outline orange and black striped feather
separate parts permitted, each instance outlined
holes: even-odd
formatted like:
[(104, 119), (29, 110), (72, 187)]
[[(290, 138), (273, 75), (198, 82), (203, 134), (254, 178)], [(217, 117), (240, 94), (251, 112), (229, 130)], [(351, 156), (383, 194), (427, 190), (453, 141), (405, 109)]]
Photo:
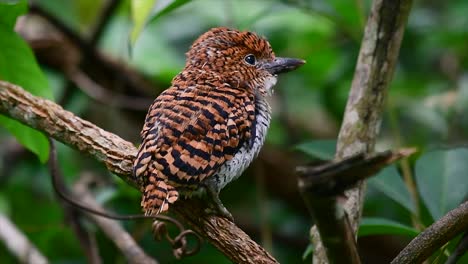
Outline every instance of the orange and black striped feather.
[[(146, 198), (151, 205), (142, 203), (145, 211), (152, 206), (154, 210), (165, 211), (158, 207), (169, 201), (164, 201), (169, 195), (168, 189), (174, 188), (178, 191), (192, 190), (197, 189), (203, 180), (214, 175), (226, 161), (230, 160), (242, 146), (250, 143), (254, 133), (255, 113), (254, 95), (249, 93), (247, 89), (232, 88), (227, 84), (206, 84), (199, 84), (187, 87), (173, 86), (161, 94), (154, 102), (147, 115), (144, 127), (141, 134), (143, 141), (134, 165), (134, 174), (145, 188), (143, 201), (147, 195), (154, 196)], [(212, 85), (217, 85), (217, 89), (213, 89)], [(164, 184), (158, 183), (164, 180)]]

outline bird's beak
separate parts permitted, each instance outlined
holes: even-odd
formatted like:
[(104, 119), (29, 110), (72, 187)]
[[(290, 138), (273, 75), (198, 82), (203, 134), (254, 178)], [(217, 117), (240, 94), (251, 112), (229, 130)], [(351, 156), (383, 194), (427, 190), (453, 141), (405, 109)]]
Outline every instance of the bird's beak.
[(291, 58), (285, 58), (277, 57), (272, 61), (264, 64), (264, 68), (272, 74), (274, 75), (291, 71), (296, 69), (305, 63), (305, 61), (301, 59)]

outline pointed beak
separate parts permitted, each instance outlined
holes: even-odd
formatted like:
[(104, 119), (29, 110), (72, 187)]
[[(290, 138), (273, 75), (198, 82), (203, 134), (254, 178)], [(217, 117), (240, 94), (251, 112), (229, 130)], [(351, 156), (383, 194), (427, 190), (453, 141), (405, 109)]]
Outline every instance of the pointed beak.
[(291, 71), (296, 69), (302, 65), (305, 64), (305, 61), (301, 59), (291, 58), (286, 58), (276, 57), (273, 61), (266, 63), (265, 63), (263, 67), (272, 74), (274, 75)]

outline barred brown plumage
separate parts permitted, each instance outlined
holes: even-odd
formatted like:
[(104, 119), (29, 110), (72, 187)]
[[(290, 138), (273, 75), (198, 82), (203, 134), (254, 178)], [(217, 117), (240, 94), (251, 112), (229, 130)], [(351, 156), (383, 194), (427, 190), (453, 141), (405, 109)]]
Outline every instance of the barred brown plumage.
[(179, 194), (189, 195), (203, 187), (211, 197), (218, 212), (227, 217), (232, 218), (218, 198), (219, 191), (228, 183), (239, 176), (257, 155), (264, 141), (270, 121), (270, 108), (266, 99), (276, 81), (276, 74), (296, 69), (305, 62), (298, 59), (276, 58), (267, 40), (251, 32), (243, 32), (226, 28), (213, 28), (198, 38), (187, 53), (187, 60), (184, 70), (173, 79), (172, 86), (155, 99), (147, 114), (141, 136), (143, 140), (134, 164), (134, 174), (143, 189), (142, 207), (147, 215), (157, 214), (168, 210), (170, 204), (178, 200)]

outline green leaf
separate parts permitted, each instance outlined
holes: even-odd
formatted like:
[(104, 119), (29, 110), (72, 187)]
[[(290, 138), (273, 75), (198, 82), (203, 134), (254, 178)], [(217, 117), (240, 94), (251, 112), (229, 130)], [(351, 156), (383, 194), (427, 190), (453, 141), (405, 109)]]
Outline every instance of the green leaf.
[[(47, 98), (52, 100), (53, 95), (46, 78), (43, 74), (38, 65), (31, 50), (24, 41), (13, 31), (0, 26), (0, 79), (15, 83), (35, 95)], [(47, 139), (43, 134), (38, 131), (21, 124), (16, 121), (0, 115), (0, 124), (15, 136), (20, 143), (38, 156), (41, 162), (47, 161), (49, 152), (49, 147)]]
[(378, 175), (369, 179), (368, 183), (405, 208), (412, 213), (416, 213), (415, 205), (407, 188), (399, 173), (394, 165), (384, 168)]
[(313, 140), (315, 141), (311, 141), (299, 144), (300, 145), (295, 146), (295, 149), (300, 151), (306, 154), (311, 157), (320, 159), (325, 160), (329, 160), (333, 159), (335, 153), (336, 147), (336, 140)]
[(382, 218), (363, 218), (359, 227), (358, 234), (359, 236), (376, 235), (404, 235), (414, 237), (418, 235), (420, 232), (413, 228), (399, 223), (394, 221)]
[(155, 4), (156, 4), (156, 0), (132, 0), (131, 5), (131, 10), (133, 22), (133, 28), (131, 34), (131, 43), (133, 44), (136, 40), (142, 31)]
[(448, 150), (439, 150), (426, 153), (416, 162), (415, 169), (415, 174), (417, 182), (417, 186), (422, 199), (427, 207), (434, 220), (439, 219), (449, 211), (459, 205), (468, 195), (468, 164), (467, 160), (468, 154), (468, 149), (464, 148), (459, 148)]
[(160, 6), (156, 6), (152, 14), (151, 22), (153, 22), (161, 17), (178, 8), (182, 6), (191, 1), (192, 0), (173, 0), (171, 1), (166, 1), (169, 3)]
[(133, 45), (142, 31), (144, 26), (148, 21), (153, 22), (163, 16), (191, 1), (189, 0), (171, 0), (167, 1), (145, 0), (132, 0), (132, 13), (134, 25), (130, 38)]
[(0, 214), (9, 215), (11, 212), (11, 208), (9, 204), (9, 202), (6, 196), (2, 194), (0, 194)]
[(308, 257), (312, 255), (313, 251), (313, 249), (314, 249), (312, 244), (309, 243), (302, 256), (302, 260), (305, 261)]
[(27, 1), (25, 0), (19, 0), (15, 1), (6, 1), (0, 2), (0, 21), (1, 25), (0, 26), (5, 26), (9, 29), (13, 29), (15, 25), (17, 17), (27, 12)]

